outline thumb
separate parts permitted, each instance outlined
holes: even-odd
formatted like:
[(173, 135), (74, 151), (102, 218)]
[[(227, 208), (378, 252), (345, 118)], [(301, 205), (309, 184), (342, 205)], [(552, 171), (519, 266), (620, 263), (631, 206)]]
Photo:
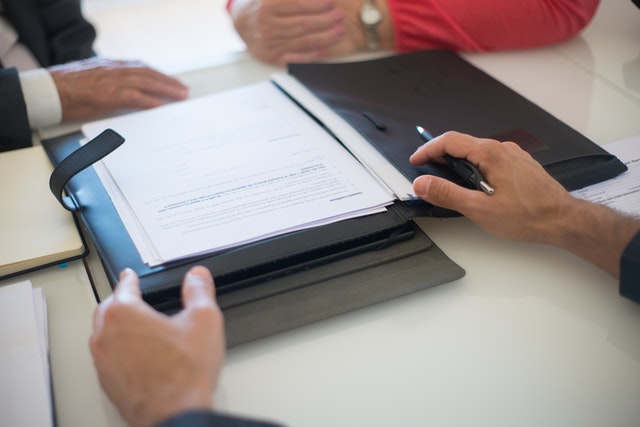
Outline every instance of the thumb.
[(434, 205), (459, 212), (464, 214), (465, 209), (469, 204), (470, 200), (476, 195), (477, 191), (467, 189), (445, 179), (430, 175), (424, 175), (415, 179), (413, 183), (413, 187), (415, 194), (425, 201)]
[(211, 273), (206, 267), (200, 266), (194, 266), (185, 276), (182, 287), (182, 298), (185, 309), (187, 308), (202, 304), (205, 305), (215, 304), (215, 293), (214, 282)]

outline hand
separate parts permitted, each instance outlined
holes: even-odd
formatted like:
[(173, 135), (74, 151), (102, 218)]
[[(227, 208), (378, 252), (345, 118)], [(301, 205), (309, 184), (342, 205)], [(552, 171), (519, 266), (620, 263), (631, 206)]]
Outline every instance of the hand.
[(246, 44), (249, 51), (257, 58), (268, 63), (283, 65), (296, 62), (300, 63), (316, 61), (327, 56), (330, 48), (344, 39), (346, 30), (343, 21), (343, 12), (336, 7), (334, 0), (235, 0), (231, 5), (230, 13), (236, 30)]
[(177, 80), (152, 69), (137, 61), (120, 61), (98, 58), (92, 58), (87, 60), (79, 61), (48, 68), (57, 88), (62, 106), (62, 121), (72, 121), (94, 119), (118, 109), (147, 109), (159, 106), (168, 101), (184, 100), (188, 95), (188, 88)]
[(184, 309), (173, 317), (168, 317), (158, 312), (142, 301), (137, 274), (129, 269), (122, 272), (119, 283), (110, 297), (98, 306), (94, 316), (93, 333), (90, 339), (90, 348), (102, 387), (131, 427), (148, 427), (187, 410), (202, 409), (211, 409), (213, 392), (219, 376), (224, 357), (225, 345), (222, 314), (215, 302), (213, 278), (205, 267), (195, 267), (188, 272), (183, 281), (182, 294)]
[(415, 179), (413, 186), (417, 195), (429, 203), (458, 211), (490, 233), (513, 240), (544, 243), (564, 249), (602, 268), (615, 277), (620, 275), (620, 259), (625, 248), (631, 239), (640, 229), (640, 220), (622, 214), (606, 206), (585, 201), (573, 197), (543, 169), (541, 165), (515, 143), (478, 138), (454, 132), (448, 132), (424, 144), (410, 158), (411, 163), (417, 165), (440, 159), (445, 153), (455, 157), (464, 158), (477, 165), (487, 181), (496, 190), (492, 196), (481, 191), (466, 189), (446, 180), (433, 176), (422, 176)]
[(495, 193), (490, 196), (481, 191), (467, 189), (441, 178), (433, 176), (422, 176), (415, 179), (413, 185), (415, 193), (427, 202), (459, 212), (492, 234), (513, 240), (549, 243), (555, 238), (558, 226), (567, 219), (565, 215), (576, 201), (567, 191), (544, 170), (540, 164), (513, 142), (502, 142), (478, 138), (454, 132), (448, 132), (421, 146), (410, 158), (411, 164), (418, 165), (443, 158), (445, 153), (455, 157), (465, 158), (478, 167), (489, 184), (495, 189)]

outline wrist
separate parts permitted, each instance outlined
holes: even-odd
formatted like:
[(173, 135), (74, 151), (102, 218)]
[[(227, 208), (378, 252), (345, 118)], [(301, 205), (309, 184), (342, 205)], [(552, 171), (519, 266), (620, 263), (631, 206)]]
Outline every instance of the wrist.
[(386, 0), (361, 0), (352, 3), (357, 7), (355, 12), (357, 24), (357, 40), (356, 45), (359, 50), (367, 50), (371, 51), (380, 50), (391, 50), (394, 46), (394, 38), (393, 23), (390, 15), (390, 11)]
[(571, 197), (571, 201), (567, 204), (567, 208), (562, 210), (562, 214), (557, 222), (549, 229), (544, 242), (568, 251), (602, 268), (615, 277), (619, 277), (620, 261), (623, 251), (633, 237), (640, 229), (640, 220), (622, 214), (606, 206)]
[(178, 399), (168, 399), (163, 403), (156, 402), (152, 405), (140, 405), (137, 411), (131, 414), (131, 418), (126, 421), (133, 427), (151, 427), (159, 424), (180, 414), (191, 412), (213, 411), (212, 399), (209, 397), (204, 398), (196, 396), (185, 396), (178, 397)]

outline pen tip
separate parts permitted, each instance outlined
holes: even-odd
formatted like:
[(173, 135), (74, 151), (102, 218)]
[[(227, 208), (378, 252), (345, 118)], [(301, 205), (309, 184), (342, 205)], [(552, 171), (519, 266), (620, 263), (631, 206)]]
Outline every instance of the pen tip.
[(421, 133), (425, 130), (421, 127), (422, 126), (417, 125), (416, 126), (416, 130)]

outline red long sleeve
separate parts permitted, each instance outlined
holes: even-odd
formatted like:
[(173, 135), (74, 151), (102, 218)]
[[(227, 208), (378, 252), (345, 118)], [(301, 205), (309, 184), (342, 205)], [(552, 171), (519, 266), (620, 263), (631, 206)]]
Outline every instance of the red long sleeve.
[(396, 49), (400, 51), (410, 51), (424, 49), (447, 49), (457, 51), (482, 51), (533, 47), (562, 41), (573, 37), (587, 24), (596, 12), (600, 0), (398, 0), (387, 0), (395, 26)]

